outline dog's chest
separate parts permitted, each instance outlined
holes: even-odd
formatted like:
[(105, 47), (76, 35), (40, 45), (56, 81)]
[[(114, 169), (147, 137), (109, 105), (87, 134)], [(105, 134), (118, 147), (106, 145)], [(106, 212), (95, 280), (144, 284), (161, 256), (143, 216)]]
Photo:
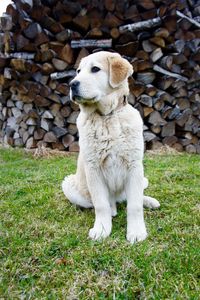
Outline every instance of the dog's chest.
[(92, 163), (93, 167), (94, 165), (101, 170), (103, 176), (105, 181), (108, 186), (110, 191), (113, 191), (113, 193), (123, 190), (124, 183), (127, 177), (128, 168), (130, 161), (130, 153), (128, 150), (128, 144), (126, 140), (126, 130), (120, 123), (117, 118), (112, 120), (105, 120), (93, 128), (88, 139), (88, 144), (91, 150), (88, 158)]
[(142, 127), (140, 126), (141, 129), (136, 128), (132, 122), (123, 115), (117, 114), (116, 115), (104, 118), (96, 116), (88, 119), (80, 118), (78, 121), (80, 152), (81, 150), (86, 165), (101, 171), (102, 174), (108, 186), (110, 191), (117, 192), (122, 190), (127, 177), (128, 171), (130, 170), (131, 166), (135, 160), (142, 159), (143, 153), (143, 148)]
[(83, 123), (79, 124), (80, 144), (80, 148), (88, 162), (92, 162), (93, 165), (101, 166), (103, 168), (112, 168), (119, 167), (119, 165), (129, 162), (133, 156), (131, 153), (131, 148), (133, 151), (134, 144), (136, 144), (132, 129), (126, 122), (122, 122), (118, 115), (110, 117), (90, 119)]

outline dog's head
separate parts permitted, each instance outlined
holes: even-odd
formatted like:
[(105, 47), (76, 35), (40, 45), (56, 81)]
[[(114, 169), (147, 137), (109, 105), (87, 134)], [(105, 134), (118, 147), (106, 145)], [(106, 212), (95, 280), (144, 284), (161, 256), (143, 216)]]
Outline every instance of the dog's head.
[(102, 51), (90, 55), (82, 59), (78, 68), (76, 77), (71, 81), (70, 86), (70, 94), (71, 100), (75, 101), (78, 103), (95, 103), (100, 101), (104, 97), (108, 95), (114, 91), (122, 88), (125, 86), (128, 90), (128, 77), (132, 75), (133, 71), (132, 65), (125, 59), (120, 56), (119, 54), (110, 52)]

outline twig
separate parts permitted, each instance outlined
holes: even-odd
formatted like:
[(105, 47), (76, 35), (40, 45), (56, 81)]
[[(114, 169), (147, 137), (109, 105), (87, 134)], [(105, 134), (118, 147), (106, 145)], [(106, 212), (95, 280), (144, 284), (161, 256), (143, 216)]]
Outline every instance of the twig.
[(164, 69), (157, 65), (154, 65), (153, 67), (153, 71), (154, 70), (158, 72), (169, 76), (174, 77), (180, 80), (184, 81), (188, 81), (188, 78), (185, 77), (176, 73), (170, 72)]
[(14, 58), (21, 59), (30, 60), (34, 59), (35, 55), (35, 53), (18, 52), (14, 53), (9, 53), (3, 54), (5, 53), (0, 52), (0, 57), (3, 58)]
[(179, 11), (176, 11), (176, 15), (182, 18), (185, 18), (186, 19), (191, 23), (195, 25), (199, 28), (200, 28), (200, 23), (199, 23), (191, 18), (185, 15)]

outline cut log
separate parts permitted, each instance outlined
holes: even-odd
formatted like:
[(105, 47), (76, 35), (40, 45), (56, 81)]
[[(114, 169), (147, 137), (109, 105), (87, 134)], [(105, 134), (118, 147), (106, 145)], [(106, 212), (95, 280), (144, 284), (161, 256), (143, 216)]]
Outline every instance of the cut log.
[(144, 40), (142, 43), (142, 44), (144, 51), (148, 53), (153, 51), (157, 49), (157, 47), (148, 40)]
[(144, 141), (149, 142), (155, 139), (156, 139), (156, 135), (153, 133), (149, 131), (144, 131)]
[(36, 142), (33, 137), (30, 137), (26, 142), (26, 148), (29, 149), (37, 147), (36, 146)]
[(47, 132), (44, 136), (44, 141), (48, 143), (53, 143), (57, 142), (57, 138), (53, 131), (51, 131)]
[(74, 68), (77, 69), (82, 58), (87, 57), (85, 56), (89, 55), (89, 53), (87, 49), (86, 48), (82, 48), (84, 49), (81, 49), (76, 60), (75, 65), (74, 63)]
[(157, 125), (158, 126), (167, 124), (166, 120), (164, 120), (161, 116), (159, 112), (155, 111), (153, 111), (150, 115), (148, 119), (148, 122), (153, 125)]
[(41, 128), (37, 128), (34, 132), (34, 138), (35, 140), (39, 140), (43, 139), (44, 135), (46, 131), (45, 130)]
[(51, 112), (47, 110), (42, 114), (42, 117), (45, 119), (53, 119), (54, 118)]
[(174, 122), (169, 122), (162, 127), (161, 136), (163, 137), (167, 137), (175, 135), (175, 122), (173, 121)]
[(150, 58), (153, 62), (155, 62), (160, 59), (163, 55), (163, 53), (161, 49), (162, 48), (158, 48), (156, 49), (151, 53)]
[(30, 38), (28, 39), (32, 39), (36, 38), (36, 36), (42, 32), (42, 28), (41, 28), (40, 24), (36, 23), (32, 23), (27, 27), (25, 28), (23, 32), (24, 32), (25, 37)]
[(194, 145), (190, 144), (191, 145), (187, 145), (185, 148), (186, 152), (192, 154), (196, 153), (196, 147)]
[(53, 133), (55, 134), (57, 138), (59, 138), (67, 134), (68, 130), (67, 132), (67, 129), (60, 127), (55, 127), (53, 128), (52, 129)]
[(67, 117), (70, 115), (71, 111), (70, 107), (65, 106), (65, 107), (62, 108), (60, 112), (62, 116), (66, 118)]
[(153, 133), (158, 134), (161, 132), (161, 126), (156, 125), (152, 125), (150, 128)]
[(72, 112), (70, 116), (67, 118), (67, 122), (71, 124), (76, 124), (76, 121), (79, 114), (79, 112)]
[(143, 111), (144, 113), (144, 117), (146, 117), (151, 113), (155, 110), (154, 109), (149, 107), (144, 107)]
[(163, 139), (163, 144), (166, 145), (170, 146), (171, 148), (176, 142), (177, 144), (178, 138), (175, 136), (168, 136)]
[[(40, 96), (41, 95), (37, 95), (35, 99), (34, 100), (35, 104), (40, 107), (40, 106), (45, 107), (49, 106), (51, 102), (45, 98)], [(32, 100), (33, 102), (33, 99)]]
[(137, 42), (129, 42), (129, 43), (121, 45), (116, 45), (116, 51), (120, 53), (121, 55), (130, 56), (130, 57), (134, 55), (137, 51), (139, 43)]
[(145, 86), (143, 84), (139, 83), (136, 83), (131, 86), (130, 87), (131, 93), (133, 93), (135, 97), (139, 97), (145, 90)]
[(144, 95), (141, 95), (139, 102), (145, 105), (145, 106), (152, 107), (152, 97), (151, 97), (147, 95), (143, 94)]
[(159, 47), (164, 48), (165, 46), (165, 40), (161, 37), (156, 36), (152, 38), (151, 37), (150, 42), (158, 46)]
[(80, 38), (81, 36), (78, 32), (70, 30), (71, 29), (67, 29), (63, 31), (58, 33), (57, 35), (56, 33), (56, 39), (60, 42), (65, 42), (69, 40), (69, 39), (73, 39)]
[(137, 79), (138, 81), (143, 83), (147, 85), (148, 84), (150, 84), (154, 81), (155, 77), (155, 73), (151, 72), (140, 72), (142, 73), (137, 73)]
[(68, 129), (67, 127), (69, 134), (74, 135), (78, 132), (78, 130), (76, 124), (69, 124)]
[(78, 15), (77, 17), (73, 19), (73, 22), (79, 30), (82, 29), (80, 30), (87, 31), (88, 29), (90, 24), (89, 19), (90, 18), (86, 15), (80, 16), (82, 15)]
[(68, 64), (62, 60), (55, 58), (53, 58), (52, 61), (53, 65), (55, 68), (55, 69), (59, 71), (63, 71), (67, 68)]
[(68, 148), (70, 144), (72, 144), (74, 141), (74, 137), (72, 135), (68, 134), (64, 136), (63, 135), (62, 142), (65, 148)]
[(74, 142), (70, 144), (69, 147), (69, 151), (72, 152), (79, 152), (80, 148), (79, 150), (79, 143), (78, 142)]
[(69, 44), (66, 44), (62, 49), (59, 55), (60, 58), (68, 64), (72, 64), (74, 59), (73, 51), (72, 50)]
[(180, 126), (181, 127), (183, 127), (184, 123), (185, 124), (189, 117), (192, 113), (191, 109), (189, 108), (187, 109), (186, 109), (176, 117), (176, 124)]
[(127, 101), (139, 111), (144, 121), (145, 140), (145, 148), (159, 148), (164, 144), (180, 151), (185, 150), (196, 153), (200, 153), (200, 71), (200, 55), (199, 51), (200, 43), (200, 6), (193, 0), (175, 1), (169, 0), (165, 1), (143, 0), (130, 1), (108, 0), (103, 1), (31, 0), (17, 0), (8, 6), (6, 15), (0, 16), (0, 140), (13, 146), (46, 147), (68, 151), (79, 151), (78, 140), (79, 136), (76, 124), (76, 120), (79, 113), (79, 106), (70, 101), (69, 90), (69, 83), (76, 74), (75, 70), (84, 56), (103, 50), (114, 51), (119, 53), (132, 64), (135, 73), (129, 79), (130, 94)]

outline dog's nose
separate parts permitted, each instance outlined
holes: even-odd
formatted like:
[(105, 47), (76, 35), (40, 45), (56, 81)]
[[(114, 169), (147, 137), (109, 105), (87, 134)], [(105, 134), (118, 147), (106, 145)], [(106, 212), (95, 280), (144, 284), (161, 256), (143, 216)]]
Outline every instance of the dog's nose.
[(77, 80), (73, 81), (70, 83), (70, 86), (73, 92), (77, 92), (78, 86), (79, 88), (80, 82)]

